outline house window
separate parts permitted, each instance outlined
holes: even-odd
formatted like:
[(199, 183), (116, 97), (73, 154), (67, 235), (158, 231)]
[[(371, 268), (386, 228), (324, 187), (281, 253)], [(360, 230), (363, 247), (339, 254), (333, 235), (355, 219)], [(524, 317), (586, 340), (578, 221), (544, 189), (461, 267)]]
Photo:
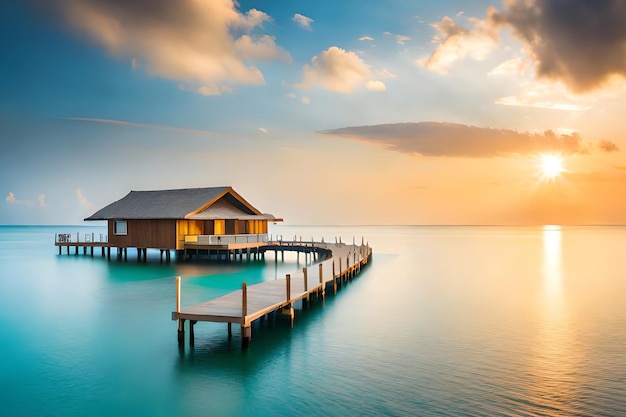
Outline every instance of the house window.
[(114, 234), (119, 235), (126, 235), (127, 233), (127, 222), (125, 221), (115, 221), (114, 224)]
[(225, 233), (225, 220), (215, 220), (214, 223), (214, 234), (217, 235), (224, 235)]

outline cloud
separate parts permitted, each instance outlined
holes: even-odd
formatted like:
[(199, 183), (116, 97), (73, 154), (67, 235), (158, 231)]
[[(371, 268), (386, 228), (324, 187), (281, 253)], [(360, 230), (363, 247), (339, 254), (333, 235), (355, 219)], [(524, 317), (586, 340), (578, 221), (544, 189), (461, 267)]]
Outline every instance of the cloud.
[(77, 187), (75, 191), (76, 196), (77, 200), (86, 212), (91, 212), (97, 208), (96, 205), (86, 198), (82, 191), (81, 187)]
[(9, 204), (16, 204), (17, 202), (15, 195), (13, 192), (8, 192), (7, 197), (6, 195), (5, 199)]
[(273, 38), (259, 33), (264, 23), (271, 21), (270, 16), (260, 10), (252, 9), (244, 13), (237, 10), (235, 1), (229, 0), (209, 1), (183, 0), (174, 2), (169, 0), (59, 0), (52, 2), (41, 0), (32, 0), (41, 6), (46, 16), (59, 17), (70, 27), (87, 36), (103, 47), (114, 57), (131, 59), (133, 68), (142, 68), (151, 75), (200, 85), (219, 86), (233, 84), (264, 84), (264, 77), (260, 70), (247, 62), (251, 60), (270, 60), (289, 61), (288, 53), (276, 45)]
[(386, 91), (386, 87), (384, 83), (380, 81), (372, 80), (371, 80), (367, 82), (366, 87), (369, 91), (379, 92), (383, 92)]
[(614, 143), (610, 141), (606, 140), (602, 140), (598, 143), (597, 147), (601, 150), (608, 153), (613, 152), (619, 151), (619, 150), (618, 146)]
[(495, 100), (496, 104), (508, 106), (517, 106), (567, 111), (584, 111), (590, 108), (588, 105), (583, 104), (581, 98), (570, 94), (562, 85), (549, 83), (542, 81), (520, 82), (521, 91), (517, 95), (502, 97)]
[(551, 0), (547, 1), (512, 0), (507, 2), (505, 10), (501, 12), (495, 12), (489, 17), (494, 24), (509, 27), (515, 36), (523, 42), (527, 51), (535, 62), (537, 77), (564, 82), (572, 91), (579, 92), (589, 91), (600, 87), (612, 77), (617, 75), (626, 76), (626, 3), (622, 0), (580, 1)]
[(513, 74), (518, 74), (524, 71), (527, 67), (527, 63), (521, 57), (517, 57), (508, 60), (500, 64), (491, 70), (487, 75), (490, 76), (508, 75)]
[(45, 200), (45, 196), (44, 194), (40, 194), (38, 197), (39, 206), (40, 208), (44, 208), (46, 207)]
[(412, 39), (411, 38), (405, 35), (398, 34), (394, 34), (390, 32), (384, 32), (385, 37), (386, 36), (393, 37), (398, 44), (403, 45), (408, 41)]
[(244, 56), (248, 59), (256, 60), (278, 60), (283, 62), (290, 63), (291, 59), (290, 54), (276, 46), (275, 42), (275, 38), (268, 35), (264, 35), (259, 37), (254, 38), (248, 35), (242, 35), (234, 42), (234, 46), (239, 55)]
[(66, 119), (69, 120), (81, 122), (96, 123), (116, 125), (129, 127), (164, 130), (193, 135), (210, 136), (214, 136), (218, 134), (212, 131), (183, 128), (174, 126), (166, 125), (151, 124), (139, 123), (112, 119), (92, 118), (72, 117)]
[(382, 70), (375, 71), (377, 75), (384, 78), (389, 78), (393, 79), (397, 78), (397, 75), (393, 73), (386, 69), (382, 69)]
[(258, 131), (264, 134), (267, 134), (268, 133), (267, 129), (263, 128), (264, 127), (260, 127), (259, 126)]
[(458, 25), (452, 18), (445, 16), (442, 20), (431, 25), (438, 33), (433, 39), (433, 43), (439, 44), (433, 53), (428, 57), (419, 59), (415, 61), (416, 65), (443, 74), (447, 73), (452, 66), (458, 61), (468, 57), (477, 60), (484, 60), (489, 54), (498, 45), (498, 32), (496, 27), (487, 20), (469, 19), (469, 22), (474, 26), (471, 28), (464, 28)]
[(369, 36), (364, 36), (357, 39), (360, 41), (374, 41), (374, 38), (373, 38)]
[(371, 73), (369, 68), (356, 53), (344, 50), (334, 45), (327, 50), (312, 58), (310, 65), (305, 65), (303, 69), (303, 80), (296, 87), (307, 90), (313, 87), (319, 87), (333, 92), (347, 94), (351, 93), (365, 85)]
[(488, 8), (484, 20), (470, 18), (473, 28), (461, 28), (450, 17), (445, 17), (439, 22), (432, 25), (439, 33), (433, 40), (439, 45), (429, 58), (420, 58), (416, 63), (426, 68), (444, 73), (457, 61), (464, 58), (483, 59), (494, 47), (498, 40), (498, 32), (502, 29), (508, 29), (521, 43), (533, 63), (536, 78), (562, 82), (573, 92), (582, 93), (600, 88), (615, 78), (623, 79), (626, 74), (626, 4), (623, 0), (581, 1), (553, 0), (507, 0), (500, 12), (492, 7)]
[(407, 36), (403, 35), (395, 35), (396, 42), (401, 45), (404, 45), (407, 41), (411, 40), (411, 38)]
[(564, 135), (558, 135), (550, 130), (540, 134), (522, 133), (510, 130), (483, 128), (451, 123), (429, 122), (420, 123), (404, 123), (351, 127), (335, 129), (322, 132), (328, 134), (336, 135), (359, 140), (382, 146), (386, 149), (415, 155), (432, 156), (465, 157), (493, 157), (520, 154), (530, 154), (549, 151), (567, 154), (588, 152), (578, 134)]
[(5, 200), (8, 204), (13, 205), (21, 205), (30, 206), (32, 205), (32, 201), (27, 200), (23, 200), (17, 199), (14, 192), (8, 192), (6, 198), (5, 196)]
[(208, 85), (204, 85), (197, 87), (191, 88), (185, 85), (179, 85), (179, 90), (191, 92), (206, 96), (216, 96), (221, 95), (224, 93), (229, 93), (233, 92), (233, 88), (228, 85), (220, 85), (216, 84)]
[(314, 20), (301, 14), (296, 13), (292, 18), (292, 20), (300, 26), (310, 31), (312, 30), (310, 26), (310, 25)]

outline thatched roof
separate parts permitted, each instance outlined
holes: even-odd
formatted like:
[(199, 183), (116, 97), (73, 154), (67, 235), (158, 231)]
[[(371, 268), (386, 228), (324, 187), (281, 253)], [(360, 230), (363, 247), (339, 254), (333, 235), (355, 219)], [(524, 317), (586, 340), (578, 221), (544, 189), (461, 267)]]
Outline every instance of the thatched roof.
[(149, 191), (132, 191), (123, 198), (107, 206), (84, 220), (134, 219), (234, 219), (256, 219), (279, 220), (268, 214), (263, 214), (246, 201), (229, 186), (218, 187)]

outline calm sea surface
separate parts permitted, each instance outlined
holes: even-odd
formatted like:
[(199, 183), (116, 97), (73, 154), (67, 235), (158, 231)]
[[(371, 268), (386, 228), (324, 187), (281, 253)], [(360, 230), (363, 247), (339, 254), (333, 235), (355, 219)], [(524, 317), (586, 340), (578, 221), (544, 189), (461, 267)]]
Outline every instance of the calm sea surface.
[(254, 325), (250, 349), (241, 351), (238, 327), (233, 327), (234, 338), (229, 343), (225, 324), (197, 323), (195, 349), (178, 350), (175, 322), (170, 320), (175, 306), (175, 275), (182, 275), (183, 307), (221, 295), (247, 284), (275, 279), (304, 266), (290, 256), (276, 263), (269, 252), (265, 262), (220, 264), (204, 262), (160, 264), (158, 251), (148, 253), (148, 264), (137, 263), (131, 249), (128, 263), (99, 257), (59, 255), (53, 241), (55, 232), (105, 232), (99, 227), (0, 227), (0, 416), (422, 416), (626, 416), (626, 227), (302, 227), (273, 225), (271, 233), (332, 241), (340, 235), (345, 243), (363, 237), (374, 249), (373, 261), (356, 280), (309, 308), (297, 306), (294, 329), (280, 316)]

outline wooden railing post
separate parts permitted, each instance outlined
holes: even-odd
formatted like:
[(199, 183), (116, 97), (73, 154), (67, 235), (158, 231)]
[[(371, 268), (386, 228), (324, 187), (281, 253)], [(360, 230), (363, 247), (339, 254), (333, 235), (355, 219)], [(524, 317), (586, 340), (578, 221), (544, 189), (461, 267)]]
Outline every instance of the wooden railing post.
[(307, 292), (308, 290), (308, 281), (307, 277), (308, 273), (308, 268), (305, 267), (301, 270), (303, 271), (304, 279), (304, 291)]
[(246, 282), (242, 283), (242, 323), (245, 323), (247, 314), (247, 287)]
[(323, 265), (321, 262), (319, 265), (319, 283), (321, 284), (322, 296), (323, 298), (325, 294), (325, 286), (323, 280)]
[(343, 258), (339, 257), (339, 278), (342, 282), (343, 280), (343, 274), (342, 259)]
[(290, 296), (291, 294), (291, 278), (290, 274), (287, 274), (286, 277), (286, 299), (287, 303), (291, 298)]
[(181, 277), (177, 275), (176, 280), (176, 312), (180, 314), (181, 302)]
[(323, 265), (321, 262), (319, 265), (319, 280), (320, 284), (323, 284)]

